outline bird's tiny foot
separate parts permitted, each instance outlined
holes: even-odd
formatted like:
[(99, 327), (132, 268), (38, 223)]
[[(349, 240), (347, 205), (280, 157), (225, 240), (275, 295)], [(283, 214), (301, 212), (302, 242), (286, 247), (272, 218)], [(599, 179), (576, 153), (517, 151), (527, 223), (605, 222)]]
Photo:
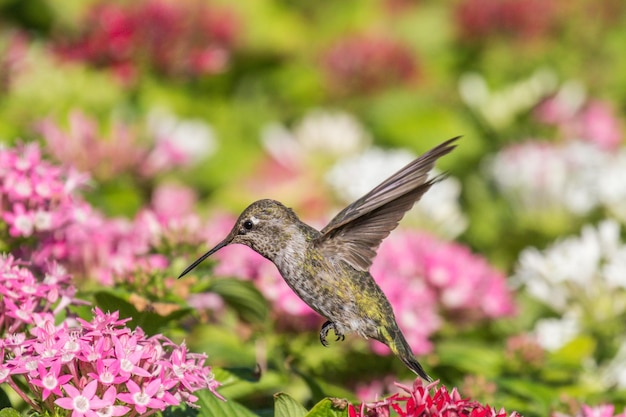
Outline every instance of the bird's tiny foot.
[(336, 341), (342, 340), (341, 341), (345, 340), (345, 336), (337, 330), (336, 324), (330, 321), (326, 321), (322, 326), (322, 327), (320, 331), (320, 342), (321, 342), (323, 346), (327, 347), (328, 345), (326, 338), (331, 328), (334, 332), (337, 337)]
[(320, 342), (321, 342), (323, 346), (327, 347), (328, 345), (326, 338), (331, 327), (334, 327), (334, 323), (330, 321), (326, 321), (322, 326), (319, 336), (320, 338)]

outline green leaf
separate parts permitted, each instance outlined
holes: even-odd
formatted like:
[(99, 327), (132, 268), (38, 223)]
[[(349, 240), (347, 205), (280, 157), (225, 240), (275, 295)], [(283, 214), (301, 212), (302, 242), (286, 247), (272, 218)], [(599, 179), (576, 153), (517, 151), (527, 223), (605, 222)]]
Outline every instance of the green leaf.
[(275, 413), (275, 417), (303, 417), (307, 414), (307, 410), (298, 402), (286, 393), (280, 392), (274, 395)]
[(1, 410), (0, 411), (0, 417), (20, 417), (20, 415), (15, 409), (11, 408), (5, 408)]
[(530, 381), (531, 380), (512, 379), (506, 378), (508, 379), (500, 379), (498, 382), (501, 387), (518, 396), (520, 396), (536, 404), (540, 404), (545, 407), (549, 405), (555, 398), (558, 398), (559, 392), (556, 390), (542, 384), (536, 380)]
[(442, 365), (448, 366), (463, 372), (469, 373), (480, 374), (491, 377), (498, 376), (502, 366), (502, 359), (501, 354), (498, 349), (471, 342), (464, 342), (460, 340), (452, 340), (450, 341), (443, 341), (437, 344), (437, 351)]
[(348, 417), (348, 403), (346, 400), (333, 398), (325, 398), (314, 406), (304, 417)]
[(596, 341), (591, 337), (587, 335), (580, 335), (570, 341), (558, 350), (552, 353), (550, 358), (554, 363), (578, 369), (585, 358), (590, 357), (597, 345)]
[(9, 398), (5, 391), (4, 392), (4, 387), (0, 387), (0, 409), (3, 409), (7, 407), (11, 407), (11, 403)]
[(199, 399), (197, 403), (199, 407), (198, 417), (257, 417), (259, 416), (242, 405), (234, 401), (230, 400), (225, 401), (218, 398), (208, 390), (201, 390), (194, 393)]
[(269, 305), (267, 301), (255, 286), (250, 282), (232, 278), (226, 278), (224, 279), (216, 279), (209, 285), (208, 290), (219, 295), (224, 299), (226, 303), (234, 309), (244, 321), (260, 324), (266, 322), (269, 312)]

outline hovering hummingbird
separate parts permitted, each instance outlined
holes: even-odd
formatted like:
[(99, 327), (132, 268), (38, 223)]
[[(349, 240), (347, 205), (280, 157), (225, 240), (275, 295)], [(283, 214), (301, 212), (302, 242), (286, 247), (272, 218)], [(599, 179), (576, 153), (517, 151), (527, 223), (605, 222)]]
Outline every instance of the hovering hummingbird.
[(432, 381), (415, 357), (397, 324), (391, 304), (371, 275), (369, 270), (381, 242), (396, 227), (403, 216), (442, 176), (427, 178), (437, 159), (454, 149), (457, 137), (445, 142), (425, 153), (340, 212), (320, 231), (301, 221), (293, 211), (277, 201), (265, 199), (254, 202), (242, 212), (229, 234), (219, 243), (184, 270), (179, 278), (185, 275), (205, 259), (223, 247), (236, 243), (246, 245), (274, 263), (289, 286), (304, 302), (328, 320), (322, 325), (319, 335), (321, 343), (327, 347), (327, 334), (332, 328), (338, 340), (344, 340), (347, 333), (354, 332), (365, 338), (371, 338), (386, 344), (404, 363), (408, 368), (427, 381)]

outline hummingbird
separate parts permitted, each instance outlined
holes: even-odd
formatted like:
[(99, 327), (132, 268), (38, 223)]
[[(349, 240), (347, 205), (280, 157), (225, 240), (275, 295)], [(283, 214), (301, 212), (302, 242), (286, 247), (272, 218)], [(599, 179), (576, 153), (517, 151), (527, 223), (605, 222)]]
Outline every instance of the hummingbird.
[(229, 244), (243, 244), (273, 262), (288, 285), (306, 304), (327, 320), (322, 326), (319, 335), (320, 342), (326, 347), (329, 330), (333, 330), (337, 341), (345, 339), (345, 334), (355, 332), (366, 339), (371, 338), (384, 343), (412, 371), (428, 382), (432, 381), (414, 355), (398, 325), (391, 304), (369, 271), (380, 244), (398, 224), (402, 217), (434, 184), (443, 179), (445, 174), (429, 179), (429, 174), (438, 159), (455, 149), (454, 142), (460, 137), (455, 137), (426, 152), (341, 211), (320, 231), (301, 221), (293, 210), (274, 200), (264, 199), (252, 203), (241, 213), (232, 229), (224, 239), (185, 269), (178, 278), (183, 277), (209, 256)]

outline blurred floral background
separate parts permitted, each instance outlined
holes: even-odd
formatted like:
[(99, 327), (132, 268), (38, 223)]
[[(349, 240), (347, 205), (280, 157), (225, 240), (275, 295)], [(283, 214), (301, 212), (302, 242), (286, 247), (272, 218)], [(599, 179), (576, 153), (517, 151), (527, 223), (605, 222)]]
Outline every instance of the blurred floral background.
[[(421, 416), (420, 405), (436, 416), (467, 409), (479, 415), (626, 417), (626, 143), (626, 4), (620, 0), (457, 0), (289, 1), (159, 0), (107, 1), (0, 0), (0, 351), (0, 406), (44, 416), (198, 415), (251, 416)], [(318, 341), (321, 319), (292, 293), (271, 263), (245, 247), (226, 247), (183, 280), (176, 279), (183, 268), (226, 235), (240, 211), (257, 198), (274, 198), (293, 208), (304, 221), (321, 228), (335, 213), (424, 151), (456, 135), (463, 135), (456, 150), (438, 162), (437, 170), (450, 175), (429, 192), (382, 245), (371, 272), (394, 306), (399, 324), (424, 367), (439, 383), (425, 387), (381, 344), (351, 335), (325, 349)]]

